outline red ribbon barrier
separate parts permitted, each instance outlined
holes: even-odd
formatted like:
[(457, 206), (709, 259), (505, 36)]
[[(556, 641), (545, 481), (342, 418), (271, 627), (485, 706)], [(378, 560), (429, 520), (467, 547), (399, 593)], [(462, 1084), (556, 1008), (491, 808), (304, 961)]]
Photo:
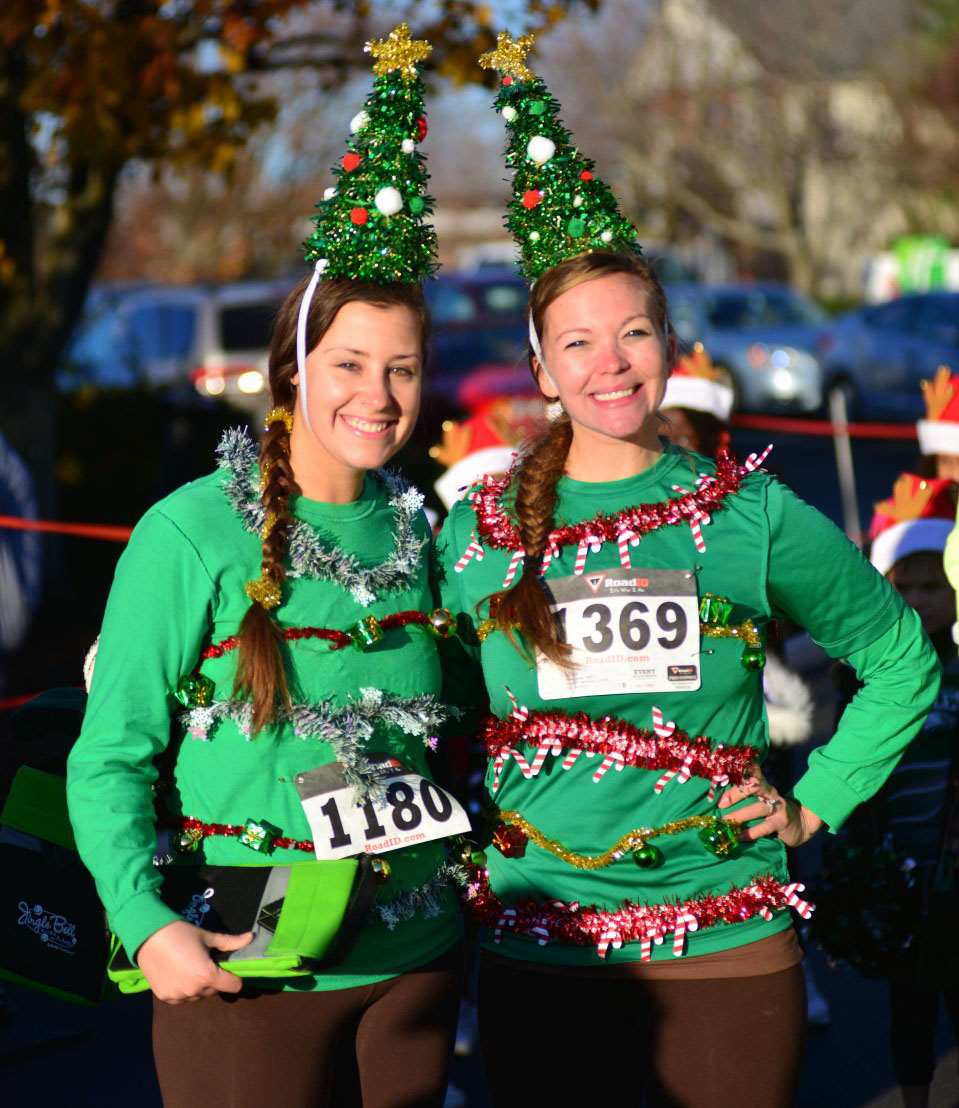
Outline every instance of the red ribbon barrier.
[[(838, 426), (827, 420), (812, 420), (782, 417), (734, 414), (729, 421), (734, 426), (743, 428), (826, 436), (833, 436)], [(915, 440), (917, 436), (915, 424), (896, 424), (849, 422), (846, 426), (850, 438), (862, 438)]]
[(118, 542), (126, 542), (132, 532), (133, 527), (117, 525), (93, 524), (75, 524), (26, 519), (12, 516), (0, 515), (0, 528), (8, 528), (22, 530), (58, 533)]

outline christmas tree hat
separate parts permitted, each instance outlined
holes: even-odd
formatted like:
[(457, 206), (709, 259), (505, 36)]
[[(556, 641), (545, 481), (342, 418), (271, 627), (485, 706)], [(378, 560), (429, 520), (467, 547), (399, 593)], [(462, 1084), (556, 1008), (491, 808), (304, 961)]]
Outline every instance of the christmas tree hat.
[(299, 307), (296, 344), (300, 404), (307, 427), (311, 427), (307, 402), (306, 337), (309, 308), (318, 280), (352, 280), (379, 283), (418, 283), (432, 276), (435, 269), (436, 236), (432, 226), (423, 221), (432, 210), (432, 199), (426, 192), (425, 160), (416, 147), (427, 133), (423, 102), (424, 89), (416, 66), (430, 55), (432, 48), (425, 40), (411, 40), (409, 26), (402, 22), (385, 40), (368, 42), (365, 47), (374, 59), (375, 82), (362, 110), (351, 119), (347, 152), (333, 171), (337, 183), (326, 190), (313, 219), (317, 226), (304, 245), (306, 260), (314, 264), (314, 272)]
[(347, 151), (333, 171), (337, 183), (326, 191), (313, 219), (317, 227), (305, 242), (306, 260), (318, 266), (325, 279), (345, 279), (385, 283), (416, 283), (431, 276), (435, 268), (436, 237), (432, 227), (423, 220), (432, 208), (432, 200), (425, 192), (427, 178), (424, 158), (417, 148), (427, 131), (423, 105), (424, 88), (416, 67), (430, 55), (432, 48), (425, 40), (411, 40), (409, 26), (402, 22), (385, 40), (366, 43), (366, 49), (373, 57), (374, 86), (361, 111), (351, 120)]
[(621, 213), (609, 188), (594, 172), (594, 162), (580, 154), (558, 116), (559, 104), (525, 61), (535, 36), (527, 34), (514, 41), (507, 32), (499, 33), (495, 50), (481, 56), (480, 66), (498, 70), (503, 80), (494, 106), (506, 121), (509, 138), (505, 161), (513, 172), (513, 197), (508, 205), (506, 224), (518, 244), (521, 257), (517, 268), (534, 282), (542, 272), (561, 261), (593, 250), (641, 251), (634, 228)]

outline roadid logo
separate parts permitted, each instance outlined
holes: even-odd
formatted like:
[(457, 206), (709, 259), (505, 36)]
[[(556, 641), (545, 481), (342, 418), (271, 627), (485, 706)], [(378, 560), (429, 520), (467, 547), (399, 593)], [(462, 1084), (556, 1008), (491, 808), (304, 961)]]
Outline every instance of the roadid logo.
[(21, 914), (17, 925), (24, 926), (34, 932), (47, 947), (65, 953), (73, 953), (77, 943), (76, 925), (62, 915), (44, 910), (40, 903), (32, 906), (21, 900), (17, 906)]

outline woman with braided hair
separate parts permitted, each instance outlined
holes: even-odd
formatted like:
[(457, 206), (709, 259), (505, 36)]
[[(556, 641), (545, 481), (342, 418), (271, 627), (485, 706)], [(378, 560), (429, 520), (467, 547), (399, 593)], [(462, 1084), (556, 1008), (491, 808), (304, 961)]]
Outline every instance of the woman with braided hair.
[[(448, 614), (435, 609), (428, 555), (430, 532), (419, 493), (383, 467), (407, 441), (417, 417), (431, 324), (421, 282), (432, 268), (433, 232), (422, 220), (424, 171), (412, 137), (420, 134), (423, 89), (409, 60), (409, 31), (400, 27), (387, 42), (370, 44), (382, 67), (332, 194), (324, 200), (308, 248), (315, 270), (291, 291), (276, 320), (268, 359), (272, 408), (259, 454), (245, 432), (229, 432), (219, 447), (219, 471), (177, 490), (145, 514), (120, 560), (106, 611), (83, 730), (69, 761), (68, 797), (78, 848), (92, 873), (119, 945), (111, 973), (126, 992), (149, 987), (154, 993), (154, 1052), (165, 1105), (441, 1105), (445, 1095), (460, 991), (462, 943), (455, 887), (466, 875), (450, 854), (449, 837), (469, 826), (464, 811), (431, 781), (426, 759), (443, 722), (437, 640), (450, 632)], [(382, 173), (397, 180), (410, 179), (404, 212), (380, 213)], [(350, 215), (367, 196), (370, 210), (363, 225)]]
[[(482, 479), (453, 507), (438, 540), (444, 602), (476, 630), (459, 638), (463, 664), (480, 664), (491, 709), (480, 731), (489, 753), (490, 844), (474, 856), (467, 902), (486, 931), (479, 986), (479, 1034), (494, 1104), (646, 1103), (699, 1108), (740, 1105), (744, 1098), (775, 1106), (794, 1104), (804, 1037), (805, 1003), (801, 956), (787, 909), (807, 917), (812, 909), (786, 871), (785, 854), (825, 825), (836, 829), (859, 802), (876, 791), (921, 723), (939, 685), (937, 661), (914, 615), (835, 527), (760, 469), (761, 460), (709, 459), (659, 439), (655, 424), (676, 350), (665, 295), (612, 196), (556, 118), (556, 103), (522, 59), (529, 42), (504, 36), (487, 60), (504, 74), (497, 107), (507, 121), (515, 197), (508, 214), (526, 275), (534, 279), (528, 309), (531, 368), (553, 421), (544, 436), (528, 444), (505, 479)], [(832, 740), (813, 754), (791, 796), (780, 795), (759, 768), (768, 744), (761, 678), (768, 624), (780, 614), (801, 623), (828, 652), (848, 659), (866, 684)]]

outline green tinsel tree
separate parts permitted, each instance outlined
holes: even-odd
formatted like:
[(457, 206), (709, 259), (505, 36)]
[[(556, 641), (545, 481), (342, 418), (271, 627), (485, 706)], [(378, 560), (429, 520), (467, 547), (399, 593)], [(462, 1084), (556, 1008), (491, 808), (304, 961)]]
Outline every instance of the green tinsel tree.
[(635, 230), (620, 212), (609, 187), (593, 172), (595, 163), (579, 153), (558, 115), (559, 105), (545, 85), (524, 63), (534, 37), (527, 34), (514, 42), (505, 31), (498, 36), (498, 48), (479, 59), (482, 66), (499, 70), (504, 78), (494, 106), (506, 121), (509, 138), (505, 161), (513, 172), (513, 197), (508, 204), (506, 224), (521, 250), (520, 272), (533, 280), (558, 261), (593, 250), (630, 250), (641, 253)]
[(425, 158), (416, 149), (426, 132), (422, 85), (416, 67), (432, 50), (427, 42), (410, 39), (407, 24), (401, 24), (386, 40), (367, 44), (376, 62), (374, 87), (362, 110), (352, 120), (347, 152), (333, 171), (336, 182), (317, 206), (316, 229), (304, 244), (307, 262), (328, 261), (322, 277), (385, 282), (418, 282), (430, 277), (435, 269), (436, 237), (432, 227), (423, 220), (432, 212), (432, 199), (426, 192)]

